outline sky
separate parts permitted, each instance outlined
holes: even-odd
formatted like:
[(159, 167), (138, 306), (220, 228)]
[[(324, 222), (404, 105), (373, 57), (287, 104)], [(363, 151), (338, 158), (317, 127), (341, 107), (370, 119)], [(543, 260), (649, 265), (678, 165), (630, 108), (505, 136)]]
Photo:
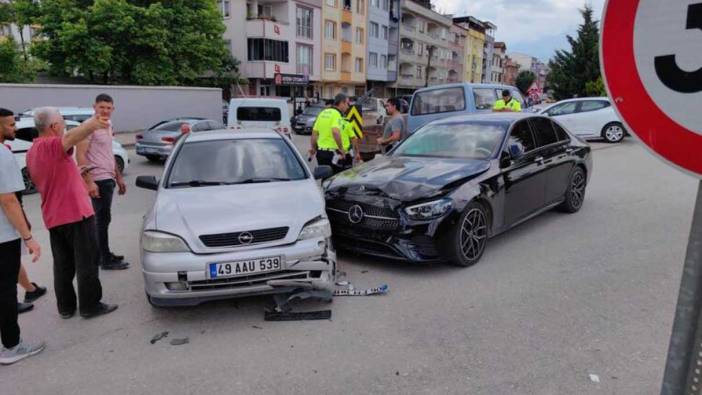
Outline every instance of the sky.
[(592, 5), (597, 20), (601, 19), (603, 7), (605, 0), (432, 0), (438, 11), (445, 14), (453, 14), (457, 16), (471, 15), (481, 20), (488, 20), (497, 25), (496, 40), (507, 42), (507, 53), (514, 52), (527, 53), (544, 61), (548, 61), (557, 49), (569, 49), (569, 45), (566, 39), (566, 34), (575, 35), (578, 27), (583, 22), (579, 11), (586, 3)]

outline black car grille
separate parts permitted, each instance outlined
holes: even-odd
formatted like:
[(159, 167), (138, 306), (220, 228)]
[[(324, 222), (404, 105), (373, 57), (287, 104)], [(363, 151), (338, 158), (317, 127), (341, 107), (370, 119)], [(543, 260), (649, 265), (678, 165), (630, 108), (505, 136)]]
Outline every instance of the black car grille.
[[(221, 234), (203, 235), (199, 237), (205, 246), (210, 247), (225, 247), (246, 245), (257, 244), (279, 240), (285, 238), (289, 229), (288, 227), (280, 227), (278, 228), (274, 228), (255, 230), (244, 232), (225, 233)], [(239, 237), (244, 233), (249, 233), (252, 237), (250, 242), (243, 244)]]
[(260, 285), (264, 285), (271, 280), (277, 280), (288, 279), (286, 280), (298, 279), (303, 280), (308, 278), (310, 272), (306, 271), (278, 271), (280, 272), (265, 273), (247, 276), (243, 276), (230, 278), (214, 279), (191, 281), (188, 283), (192, 291), (239, 288)]
[[(332, 221), (333, 225), (349, 227), (358, 227), (371, 230), (392, 231), (398, 227), (399, 223), (399, 218), (396, 212), (389, 208), (374, 206), (369, 204), (337, 200), (339, 201), (327, 201), (327, 212)], [(358, 223), (352, 223), (349, 217), (349, 211), (355, 204), (362, 208), (364, 214), (362, 220)]]

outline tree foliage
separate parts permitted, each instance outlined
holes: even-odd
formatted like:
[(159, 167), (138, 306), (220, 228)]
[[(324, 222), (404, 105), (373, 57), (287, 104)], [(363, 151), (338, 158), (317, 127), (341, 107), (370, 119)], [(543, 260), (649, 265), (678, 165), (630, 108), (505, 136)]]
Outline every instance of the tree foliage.
[(536, 75), (532, 71), (524, 70), (519, 73), (515, 81), (516, 86), (523, 94), (527, 94), (528, 90), (536, 79)]
[(230, 55), (221, 36), (225, 29), (221, 15), (214, 0), (42, 0), (38, 19), (43, 40), (37, 40), (32, 52), (47, 61), (51, 74), (61, 76), (81, 76), (91, 82), (110, 84), (119, 83), (150, 85), (191, 85), (201, 81), (204, 76), (213, 77), (218, 84), (226, 85), (235, 79), (238, 64)]
[[(571, 47), (571, 51), (561, 50), (556, 51), (554, 58), (549, 62), (550, 72), (548, 82), (556, 99), (560, 100), (577, 96), (586, 96), (596, 88), (596, 81), (601, 78), (598, 47), (599, 33), (598, 21), (594, 20), (592, 7), (587, 5), (581, 11), (583, 22), (578, 29), (577, 37), (566, 36)], [(587, 88), (590, 83), (590, 89)]]
[(19, 83), (30, 82), (36, 77), (36, 64), (32, 61), (25, 61), (22, 56), (21, 52), (17, 43), (12, 37), (0, 37), (0, 82), (7, 83)]

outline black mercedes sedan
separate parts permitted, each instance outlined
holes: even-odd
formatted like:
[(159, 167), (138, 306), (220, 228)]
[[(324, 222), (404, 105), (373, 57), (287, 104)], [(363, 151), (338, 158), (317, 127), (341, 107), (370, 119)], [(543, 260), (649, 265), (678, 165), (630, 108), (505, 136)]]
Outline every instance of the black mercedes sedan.
[(568, 213), (577, 212), (583, 205), (586, 187), (592, 170), (591, 148), (588, 144), (571, 134), (555, 121), (538, 115), (518, 113), (496, 113), (457, 116), (433, 122), (418, 130), (389, 153), (340, 174), (324, 182), (327, 211), (332, 227), (333, 240), (337, 248), (370, 255), (413, 262), (448, 262), (461, 266), (470, 266), (480, 259), (490, 238), (552, 208), (557, 208)]

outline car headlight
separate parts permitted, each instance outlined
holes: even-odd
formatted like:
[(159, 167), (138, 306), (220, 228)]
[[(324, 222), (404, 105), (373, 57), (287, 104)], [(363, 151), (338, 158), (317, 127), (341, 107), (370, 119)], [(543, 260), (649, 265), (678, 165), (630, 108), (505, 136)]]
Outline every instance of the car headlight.
[(184, 240), (177, 236), (165, 233), (153, 231), (144, 231), (141, 240), (142, 249), (149, 252), (189, 252), (190, 250)]
[(418, 220), (427, 220), (440, 217), (447, 213), (453, 206), (452, 199), (444, 198), (439, 200), (429, 202), (411, 206), (405, 208), (405, 212), (411, 219)]
[(331, 230), (330, 223), (327, 219), (320, 216), (310, 221), (304, 226), (299, 235), (298, 240), (303, 240), (317, 238), (321, 237), (325, 239), (331, 237)]

